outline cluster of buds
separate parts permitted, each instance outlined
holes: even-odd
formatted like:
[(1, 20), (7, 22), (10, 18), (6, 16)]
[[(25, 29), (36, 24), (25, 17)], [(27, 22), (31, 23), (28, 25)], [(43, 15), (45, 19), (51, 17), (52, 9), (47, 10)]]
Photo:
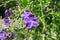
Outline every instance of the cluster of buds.
[(0, 40), (5, 40), (7, 38), (12, 38), (14, 36), (12, 32), (10, 32), (6, 33), (6, 29), (2, 29), (1, 31), (0, 29)]
[(12, 13), (12, 12), (11, 8), (10, 8), (6, 10), (5, 13), (4, 23), (6, 26), (7, 28), (9, 26), (10, 22), (9, 17)]

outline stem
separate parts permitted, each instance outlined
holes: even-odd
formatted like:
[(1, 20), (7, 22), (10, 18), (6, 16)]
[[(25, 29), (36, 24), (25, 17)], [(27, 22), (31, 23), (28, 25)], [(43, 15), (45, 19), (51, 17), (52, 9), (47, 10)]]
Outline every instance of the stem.
[(43, 27), (42, 34), (44, 32), (45, 28), (45, 21), (43, 12), (42, 7), (42, 3), (41, 2), (43, 1), (41, 0), (40, 5), (41, 3), (41, 8), (42, 18)]
[(44, 39), (41, 40), (45, 40), (45, 35), (44, 33), (42, 38)]
[(44, 15), (41, 7), (42, 18), (43, 28), (42, 32), (44, 32), (45, 28), (45, 24)]

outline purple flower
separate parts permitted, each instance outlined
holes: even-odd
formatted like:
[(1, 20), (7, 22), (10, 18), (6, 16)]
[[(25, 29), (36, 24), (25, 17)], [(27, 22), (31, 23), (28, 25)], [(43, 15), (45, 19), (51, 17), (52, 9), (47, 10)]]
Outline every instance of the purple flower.
[(5, 12), (5, 16), (8, 16), (10, 14), (10, 10), (7, 9)]
[(5, 17), (4, 19), (4, 23), (6, 26), (7, 28), (9, 26), (10, 22), (11, 21), (7, 18), (9, 17)]
[(33, 14), (28, 10), (25, 11), (21, 13), (23, 14), (22, 19), (26, 25), (26, 28), (29, 28), (27, 29), (32, 28), (32, 26), (38, 26), (39, 24), (38, 25), (39, 22), (36, 18), (34, 14)]
[(6, 9), (5, 12), (5, 16), (9, 16), (12, 12), (12, 9), (10, 8), (8, 9)]
[(15, 35), (11, 32), (9, 32), (7, 36), (7, 38), (14, 38)]
[(16, 2), (16, 8), (18, 8), (19, 4), (19, 2)]
[(49, 9), (49, 6), (46, 6), (44, 9), (45, 11)]
[(0, 34), (0, 39), (6, 39), (7, 37), (6, 33), (1, 31)]

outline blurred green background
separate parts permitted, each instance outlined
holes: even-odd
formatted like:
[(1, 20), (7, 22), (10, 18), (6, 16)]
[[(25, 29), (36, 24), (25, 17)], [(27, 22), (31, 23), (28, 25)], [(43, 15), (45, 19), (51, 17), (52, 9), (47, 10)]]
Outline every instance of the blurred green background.
[[(7, 9), (7, 8), (12, 8), (14, 12), (12, 15), (13, 15), (12, 19), (10, 19), (11, 23), (10, 23), (10, 27), (6, 30), (7, 32), (13, 32), (15, 34), (15, 37), (13, 39), (9, 38), (5, 40), (60, 40), (60, 1), (59, 0), (0, 0), (0, 3), (2, 3), (0, 7), (2, 6), (4, 6), (5, 9)], [(36, 17), (39, 20), (39, 26), (38, 27), (33, 27), (31, 29), (26, 29), (23, 21), (22, 21), (22, 19), (21, 19), (21, 13), (23, 10), (29, 9), (33, 14), (35, 14)], [(16, 2), (19, 2), (20, 5), (19, 5), (19, 7), (17, 8), (15, 7)], [(48, 9), (46, 9), (46, 6)], [(45, 9), (46, 9), (46, 10)]]

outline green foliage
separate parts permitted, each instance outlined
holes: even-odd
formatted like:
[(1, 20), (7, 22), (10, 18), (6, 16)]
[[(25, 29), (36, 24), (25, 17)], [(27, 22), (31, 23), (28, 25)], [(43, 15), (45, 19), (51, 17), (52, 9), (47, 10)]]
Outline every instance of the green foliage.
[[(12, 20), (11, 18), (11, 21), (9, 29), (14, 33), (15, 33), (16, 37), (15, 35), (15, 40), (22, 40), (26, 38), (28, 38), (30, 40), (60, 40), (60, 1), (56, 0), (52, 1), (53, 0), (17, 0), (17, 2), (21, 3), (20, 4), (18, 8), (16, 8), (14, 7), (16, 2), (16, 1), (12, 1), (5, 4), (7, 5), (6, 7), (14, 9), (14, 11), (17, 11), (13, 13), (15, 14), (12, 15), (14, 15), (13, 18)], [(23, 21), (21, 18), (21, 11), (26, 10), (27, 9), (31, 10), (32, 13), (36, 15), (36, 17), (39, 21), (39, 26), (38, 27), (34, 27), (30, 29), (26, 29)], [(53, 6), (47, 10), (45, 10), (43, 9), (47, 6), (51, 6), (49, 5)], [(58, 11), (56, 12), (54, 12), (54, 9), (58, 9)], [(54, 5), (50, 3), (55, 2), (57, 3)], [(5, 3), (5, 1), (3, 2)]]

